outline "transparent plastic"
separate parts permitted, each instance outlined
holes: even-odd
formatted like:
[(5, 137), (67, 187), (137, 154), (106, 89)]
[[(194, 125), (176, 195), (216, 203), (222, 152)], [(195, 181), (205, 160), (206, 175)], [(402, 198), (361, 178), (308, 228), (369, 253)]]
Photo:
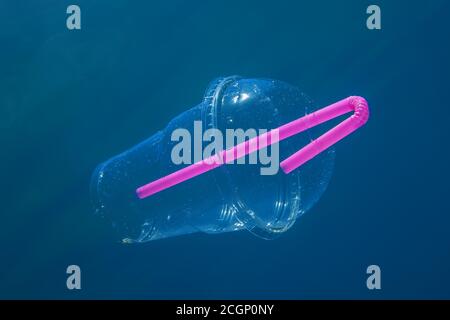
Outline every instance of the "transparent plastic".
[[(227, 164), (144, 199), (139, 199), (136, 194), (137, 188), (187, 166), (174, 164), (171, 159), (171, 150), (178, 141), (171, 141), (171, 134), (175, 129), (184, 128), (193, 133), (194, 121), (202, 121), (203, 129), (216, 128), (223, 132), (227, 129), (273, 129), (313, 111), (312, 103), (299, 89), (283, 82), (269, 79), (246, 79), (233, 76), (214, 80), (209, 86), (201, 103), (176, 117), (163, 129), (139, 144), (99, 165), (93, 174), (91, 186), (96, 212), (111, 224), (123, 243), (140, 242), (188, 234), (196, 232), (219, 233), (246, 229), (263, 238), (270, 239), (288, 230), (299, 217), (313, 206), (326, 189), (332, 172), (334, 160), (334, 149), (330, 148), (291, 173), (285, 175), (280, 169), (276, 175), (260, 175), (261, 164)], [(310, 142), (318, 133), (313, 128), (279, 143), (280, 161)]]

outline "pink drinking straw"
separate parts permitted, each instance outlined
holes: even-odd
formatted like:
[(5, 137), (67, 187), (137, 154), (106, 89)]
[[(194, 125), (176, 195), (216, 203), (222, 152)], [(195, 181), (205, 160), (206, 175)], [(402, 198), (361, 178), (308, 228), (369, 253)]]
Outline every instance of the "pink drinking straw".
[(227, 150), (224, 150), (215, 155), (186, 167), (145, 185), (140, 187), (136, 190), (137, 196), (141, 199), (145, 198), (218, 167), (225, 163), (229, 163), (246, 155), (275, 143), (281, 141), (306, 130), (352, 111), (355, 111), (351, 116), (308, 144), (279, 164), (284, 173), (289, 173), (356, 130), (367, 122), (369, 115), (369, 110), (367, 102), (364, 98), (356, 96), (351, 96), (284, 125), (239, 144)]

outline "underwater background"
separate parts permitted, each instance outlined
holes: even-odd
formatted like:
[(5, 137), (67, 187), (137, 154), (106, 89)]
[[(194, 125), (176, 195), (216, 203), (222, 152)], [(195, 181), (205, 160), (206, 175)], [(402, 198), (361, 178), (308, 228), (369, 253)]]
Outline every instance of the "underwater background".
[[(125, 1), (50, 0), (30, 1), (0, 1), (0, 200), (0, 299), (80, 299), (106, 298), (162, 299), (263, 299), (333, 299), (450, 298), (450, 259), (449, 146), (450, 2), (445, 0), (421, 1), (282, 1)], [(110, 239), (110, 229), (94, 215), (89, 193), (90, 177), (97, 164), (132, 146), (164, 127), (172, 118), (200, 102), (207, 84), (215, 77), (233, 75), (279, 79), (300, 87), (320, 107), (351, 95), (362, 95), (369, 101), (372, 116), (366, 126), (336, 147), (335, 167), (329, 187), (319, 202), (287, 232), (276, 240), (264, 241), (245, 231), (215, 235), (198, 234), (135, 245), (123, 245)], [(66, 289), (66, 268), (73, 263), (82, 267), (82, 290)], [(382, 30), (366, 29), (366, 9), (371, 3), (381, 6)], [(82, 30), (66, 29), (66, 7), (71, 4), (80, 5)], [(372, 264), (381, 266), (381, 290), (366, 289), (366, 267)]]

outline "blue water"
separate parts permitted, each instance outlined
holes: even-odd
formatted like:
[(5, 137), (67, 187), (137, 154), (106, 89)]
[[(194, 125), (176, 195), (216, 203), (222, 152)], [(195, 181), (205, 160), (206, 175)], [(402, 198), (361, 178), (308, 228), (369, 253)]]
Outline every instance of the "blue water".
[[(450, 206), (448, 200), (449, 162), (449, 127), (448, 76), (450, 72), (449, 18), (450, 4), (447, 0), (421, 1), (376, 1), (382, 10), (382, 31), (369, 31), (365, 26), (367, 1), (215, 1), (75, 1), (82, 9), (82, 30), (69, 32), (65, 25), (67, 1), (0, 1), (0, 137), (1, 143), (0, 298), (281, 298), (298, 299), (321, 298), (450, 298)], [(281, 238), (266, 242), (246, 232), (211, 235), (200, 234), (130, 246), (114, 243), (109, 237), (110, 230), (94, 217), (89, 198), (89, 177), (97, 164), (153, 134), (176, 115), (199, 102), (210, 79), (233, 74), (279, 79), (301, 87), (320, 107), (353, 94), (365, 96), (371, 105), (371, 119), (362, 130), (337, 146), (335, 169), (328, 189), (318, 204)], [(366, 268), (373, 263), (382, 267), (382, 290), (370, 292), (366, 287)], [(82, 269), (82, 290), (66, 290), (66, 266), (77, 263)]]

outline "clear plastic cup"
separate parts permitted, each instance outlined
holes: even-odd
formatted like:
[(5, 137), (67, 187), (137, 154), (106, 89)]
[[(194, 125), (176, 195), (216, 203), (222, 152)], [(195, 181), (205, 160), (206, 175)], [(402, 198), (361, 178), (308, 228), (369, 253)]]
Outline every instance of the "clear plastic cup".
[[(137, 188), (187, 166), (174, 164), (171, 158), (172, 149), (178, 142), (171, 139), (172, 131), (183, 127), (193, 134), (195, 121), (202, 121), (203, 131), (214, 127), (224, 133), (226, 129), (273, 129), (314, 111), (311, 101), (297, 88), (283, 82), (269, 79), (247, 79), (233, 76), (214, 80), (209, 86), (201, 103), (177, 116), (162, 130), (135, 146), (99, 165), (92, 176), (91, 189), (97, 213), (112, 225), (120, 240), (126, 243), (147, 241), (199, 232), (220, 233), (245, 229), (265, 239), (271, 239), (288, 230), (299, 217), (311, 208), (324, 192), (330, 179), (334, 162), (334, 149), (330, 148), (291, 173), (285, 174), (280, 170), (275, 175), (261, 175), (261, 164), (250, 164), (248, 160), (243, 164), (228, 164), (140, 200), (136, 194)], [(280, 162), (310, 142), (317, 134), (313, 128), (279, 143)]]

